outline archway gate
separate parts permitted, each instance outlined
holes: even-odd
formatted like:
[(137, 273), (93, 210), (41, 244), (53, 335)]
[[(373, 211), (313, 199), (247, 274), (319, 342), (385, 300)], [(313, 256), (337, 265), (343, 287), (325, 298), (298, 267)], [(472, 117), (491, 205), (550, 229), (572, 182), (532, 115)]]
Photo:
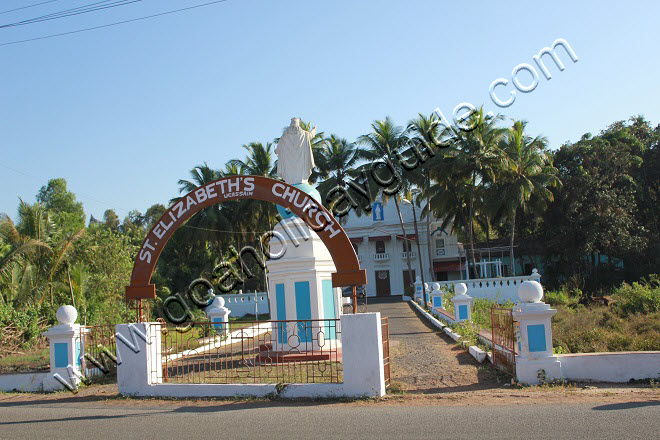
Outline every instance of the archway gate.
[(259, 176), (228, 176), (203, 185), (182, 197), (163, 214), (146, 236), (139, 250), (132, 272), (130, 285), (126, 287), (126, 299), (138, 301), (138, 319), (142, 320), (141, 299), (156, 299), (156, 288), (150, 281), (158, 259), (168, 240), (177, 229), (196, 213), (210, 206), (226, 201), (245, 199), (253, 199), (272, 202), (289, 209), (314, 230), (330, 252), (337, 271), (332, 274), (332, 287), (358, 286), (367, 282), (366, 271), (360, 268), (357, 256), (343, 228), (327, 209), (302, 190), (281, 181)]

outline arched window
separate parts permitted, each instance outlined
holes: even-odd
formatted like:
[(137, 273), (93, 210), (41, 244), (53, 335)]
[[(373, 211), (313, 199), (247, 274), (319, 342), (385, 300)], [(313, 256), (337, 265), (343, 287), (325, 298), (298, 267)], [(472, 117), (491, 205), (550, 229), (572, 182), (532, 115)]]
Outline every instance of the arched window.
[(380, 240), (379, 240), (377, 241), (376, 242), (376, 253), (385, 253), (385, 245), (384, 241)]

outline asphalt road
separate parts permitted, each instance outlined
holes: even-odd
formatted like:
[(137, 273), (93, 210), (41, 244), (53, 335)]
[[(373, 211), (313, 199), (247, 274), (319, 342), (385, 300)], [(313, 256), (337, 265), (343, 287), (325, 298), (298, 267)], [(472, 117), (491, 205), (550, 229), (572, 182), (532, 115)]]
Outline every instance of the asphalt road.
[(660, 431), (660, 401), (601, 405), (597, 404), (456, 406), (385, 406), (366, 403), (354, 405), (318, 403), (314, 405), (277, 402), (269, 405), (263, 404), (240, 403), (198, 407), (164, 404), (149, 406), (148, 401), (137, 405), (108, 404), (100, 402), (53, 403), (37, 402), (0, 402), (0, 439), (43, 439), (56, 438), (79, 439), (142, 439), (155, 438), (188, 440), (194, 438), (251, 439), (283, 438), (290, 439), (383, 439), (387, 438), (410, 439), (416, 438), (487, 439), (574, 439), (657, 439)]

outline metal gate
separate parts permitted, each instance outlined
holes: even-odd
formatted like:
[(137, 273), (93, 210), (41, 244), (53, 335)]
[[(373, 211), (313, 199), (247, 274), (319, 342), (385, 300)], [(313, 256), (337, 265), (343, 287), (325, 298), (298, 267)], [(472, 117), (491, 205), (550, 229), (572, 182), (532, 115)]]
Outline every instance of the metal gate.
[(382, 317), (381, 320), (382, 337), (383, 351), (383, 362), (384, 376), (386, 388), (390, 386), (390, 358), (389, 335), (389, 322), (387, 317)]
[(512, 308), (491, 307), (491, 314), (492, 336), (492, 362), (498, 368), (512, 375), (515, 375), (515, 324), (512, 314)]

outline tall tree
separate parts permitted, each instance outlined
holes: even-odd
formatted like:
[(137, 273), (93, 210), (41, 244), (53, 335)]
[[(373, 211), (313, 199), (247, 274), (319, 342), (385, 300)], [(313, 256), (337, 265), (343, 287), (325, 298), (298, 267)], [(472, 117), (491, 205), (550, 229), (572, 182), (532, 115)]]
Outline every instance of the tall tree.
[[(394, 179), (393, 186), (383, 189), (382, 194), (384, 200), (390, 198), (394, 200), (401, 229), (403, 240), (407, 239), (406, 231), (400, 207), (400, 193), (405, 192), (410, 188), (409, 181), (405, 180), (397, 154), (407, 143), (403, 128), (394, 124), (394, 123), (388, 116), (383, 120), (379, 120), (375, 121), (371, 124), (372, 132), (368, 134), (360, 136), (358, 142), (366, 146), (363, 155), (367, 161), (375, 162), (386, 158), (392, 169), (388, 169)], [(413, 273), (409, 254), (406, 260), (409, 274)], [(378, 174), (378, 170), (372, 170)]]
[(477, 277), (474, 243), (475, 239), (475, 217), (477, 213), (479, 188), (492, 183), (496, 181), (497, 171), (503, 164), (505, 156), (500, 146), (505, 130), (497, 125), (502, 118), (499, 114), (495, 116), (484, 114), (483, 108), (479, 108), (468, 116), (462, 125), (469, 127), (469, 131), (459, 127), (451, 127), (455, 137), (452, 143), (441, 160), (440, 172), (452, 177), (459, 183), (468, 185), (465, 191), (460, 191), (467, 196), (467, 218), (466, 233), (468, 240), (473, 276)]
[[(420, 113), (417, 118), (411, 120), (408, 125), (407, 131), (413, 142), (417, 143), (421, 147), (422, 153), (426, 152), (427, 160), (416, 170), (420, 173), (423, 184), (421, 197), (417, 197), (420, 203), (423, 199), (426, 202), (422, 209), (421, 216), (425, 218), (425, 222), (427, 241), (427, 250), (429, 265), (433, 261), (431, 233), (431, 216), (433, 212), (431, 200), (427, 195), (429, 194), (431, 185), (431, 172), (430, 168), (432, 164), (430, 152), (434, 152), (438, 155), (444, 155), (444, 150), (440, 148), (445, 146), (440, 142), (443, 135), (444, 127), (435, 113), (425, 116)], [(432, 276), (433, 271), (429, 270)]]
[(507, 217), (510, 224), (510, 255), (511, 277), (516, 275), (514, 252), (514, 241), (516, 221), (516, 216), (519, 210), (526, 211), (533, 194), (548, 202), (552, 202), (554, 198), (553, 193), (549, 188), (559, 186), (560, 182), (556, 175), (558, 170), (552, 165), (550, 157), (546, 150), (547, 138), (539, 136), (533, 138), (525, 133), (527, 121), (514, 121), (512, 126), (508, 129), (502, 142), (501, 147), (505, 155), (505, 159), (501, 173), (501, 178), (493, 186), (493, 190), (500, 202), (500, 211)]
[(79, 230), (85, 226), (85, 216), (82, 203), (77, 201), (75, 195), (67, 189), (67, 183), (65, 179), (61, 178), (49, 179), (49, 183), (41, 188), (37, 196), (37, 201), (52, 213), (54, 222), (66, 232), (74, 232)]
[(357, 165), (364, 156), (364, 150), (355, 144), (348, 141), (333, 134), (325, 140), (324, 144), (318, 148), (318, 152), (315, 157), (317, 178), (318, 185), (317, 188), (324, 200), (328, 191), (337, 186), (345, 186), (347, 178), (354, 177), (356, 173), (354, 171)]

